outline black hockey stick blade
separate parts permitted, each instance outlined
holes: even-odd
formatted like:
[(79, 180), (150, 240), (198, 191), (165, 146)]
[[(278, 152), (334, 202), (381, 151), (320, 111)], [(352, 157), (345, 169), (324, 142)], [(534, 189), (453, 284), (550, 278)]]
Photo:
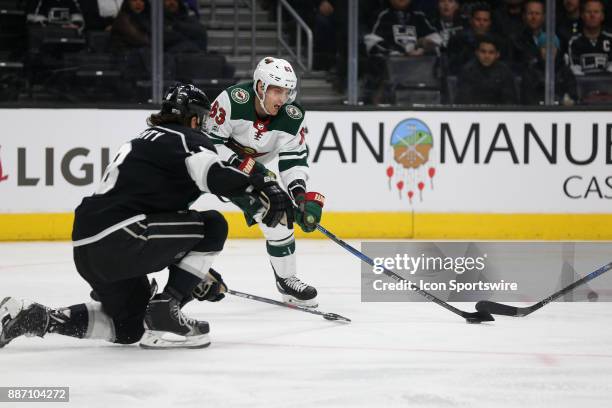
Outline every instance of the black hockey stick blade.
[(239, 297), (274, 305), (301, 311), (304, 312), (321, 316), (326, 320), (343, 322), (350, 323), (351, 321), (350, 319), (335, 313), (328, 313), (320, 311), (316, 309), (312, 309), (293, 304), (281, 302), (279, 301), (250, 294), (229, 289), (226, 293)]
[(477, 302), (476, 306), (476, 310), (485, 313), (489, 313), (499, 315), (519, 317), (524, 315), (529, 314), (529, 312), (525, 313), (525, 310), (521, 311), (521, 309), (528, 309), (526, 308), (520, 308), (490, 301), (485, 300)]
[(612, 262), (607, 264), (578, 280), (556, 292), (539, 302), (531, 306), (525, 307), (516, 307), (495, 302), (489, 301), (480, 301), (476, 304), (476, 308), (479, 312), (516, 317), (523, 317), (528, 315), (548, 304), (579, 286), (588, 282), (608, 271), (612, 269)]
[(334, 321), (343, 321), (349, 323), (352, 321), (348, 318), (342, 316), (335, 313), (325, 313), (324, 315), (323, 313), (323, 318), (327, 320)]

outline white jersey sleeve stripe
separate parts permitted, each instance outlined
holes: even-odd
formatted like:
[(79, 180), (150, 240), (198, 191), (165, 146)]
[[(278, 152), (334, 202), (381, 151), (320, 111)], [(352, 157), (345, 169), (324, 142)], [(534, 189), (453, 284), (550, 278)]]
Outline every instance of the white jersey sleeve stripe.
[(189, 174), (201, 191), (206, 192), (210, 192), (207, 182), (208, 172), (212, 164), (219, 163), (219, 157), (213, 152), (209, 150), (203, 150), (203, 151), (188, 157), (184, 160)]

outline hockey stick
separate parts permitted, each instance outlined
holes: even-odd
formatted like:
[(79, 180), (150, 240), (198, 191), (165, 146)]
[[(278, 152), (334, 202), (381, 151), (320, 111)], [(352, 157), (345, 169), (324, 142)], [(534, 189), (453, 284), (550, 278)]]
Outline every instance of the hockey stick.
[(284, 307), (309, 313), (321, 316), (326, 320), (335, 321), (340, 321), (350, 323), (351, 321), (350, 319), (334, 313), (327, 313), (314, 309), (305, 308), (298, 305), (286, 303), (267, 298), (262, 297), (229, 289), (226, 292), (235, 296), (270, 304)]
[[(494, 317), (489, 313), (485, 311), (467, 312), (461, 310), (440, 299), (432, 294), (420, 288), (413, 286), (412, 289), (419, 294), (429, 300), (458, 315), (465, 319), (469, 323), (480, 323), (484, 321), (495, 321)], [(363, 261), (371, 266), (375, 266), (373, 260), (344, 241), (340, 239), (319, 224), (315, 225), (319, 231), (351, 253)], [(381, 266), (383, 273), (387, 276), (400, 283), (406, 280), (405, 279), (393, 272)]]
[(480, 301), (476, 304), (476, 309), (481, 312), (507, 316), (520, 317), (526, 316), (530, 314), (563, 295), (569, 292), (575, 288), (595, 278), (612, 269), (612, 261), (606, 265), (594, 271), (564, 288), (535, 304), (527, 307), (516, 307), (486, 300)]

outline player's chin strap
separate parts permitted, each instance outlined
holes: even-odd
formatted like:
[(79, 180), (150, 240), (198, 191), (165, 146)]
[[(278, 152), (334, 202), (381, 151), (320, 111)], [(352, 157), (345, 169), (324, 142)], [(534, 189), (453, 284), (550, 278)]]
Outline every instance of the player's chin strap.
[(265, 99), (267, 87), (267, 84), (264, 88), (263, 86), (263, 98), (260, 98), (258, 92), (256, 92), (257, 99), (259, 100), (260, 105), (263, 110), (267, 115), (271, 115), (271, 113), (267, 111), (267, 110), (265, 107)]

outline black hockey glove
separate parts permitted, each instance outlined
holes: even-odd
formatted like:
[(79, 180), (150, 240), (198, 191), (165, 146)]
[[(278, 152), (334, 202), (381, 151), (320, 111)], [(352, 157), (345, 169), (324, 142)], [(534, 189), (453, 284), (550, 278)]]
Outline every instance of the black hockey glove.
[(262, 221), (265, 225), (272, 228), (276, 227), (280, 223), (286, 225), (289, 229), (293, 229), (294, 214), (293, 203), (291, 199), (288, 195), (278, 184), (272, 177), (254, 171), (249, 177), (249, 182), (253, 187), (257, 196), (264, 206), (264, 211)]
[(207, 275), (207, 279), (201, 282), (193, 289), (192, 294), (193, 298), (197, 299), (200, 301), (207, 301), (216, 302), (221, 300), (225, 297), (224, 293), (227, 292), (227, 287), (220, 274), (211, 268)]

